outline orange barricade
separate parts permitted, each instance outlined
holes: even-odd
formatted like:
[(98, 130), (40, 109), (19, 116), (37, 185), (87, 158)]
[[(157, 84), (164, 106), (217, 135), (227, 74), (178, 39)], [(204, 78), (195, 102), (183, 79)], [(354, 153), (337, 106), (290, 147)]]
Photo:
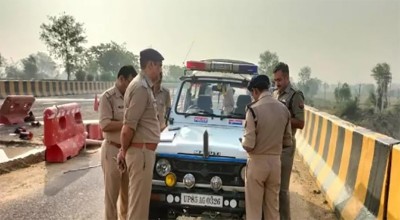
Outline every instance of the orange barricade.
[(5, 100), (1, 106), (0, 111), (0, 123), (8, 125), (13, 124), (20, 124), (24, 123), (24, 118), (28, 115), (31, 108), (35, 100), (34, 96), (30, 95), (9, 95)]
[(80, 105), (76, 103), (71, 103), (62, 105), (50, 107), (44, 110), (44, 143), (46, 147), (45, 158), (47, 162), (65, 162), (66, 160), (79, 154), (79, 152), (85, 144), (85, 128), (82, 120), (82, 116), (80, 110)]
[(99, 140), (103, 140), (103, 137), (101, 128), (99, 124), (97, 123), (89, 123), (87, 124), (86, 125), (86, 130), (88, 134), (88, 139)]

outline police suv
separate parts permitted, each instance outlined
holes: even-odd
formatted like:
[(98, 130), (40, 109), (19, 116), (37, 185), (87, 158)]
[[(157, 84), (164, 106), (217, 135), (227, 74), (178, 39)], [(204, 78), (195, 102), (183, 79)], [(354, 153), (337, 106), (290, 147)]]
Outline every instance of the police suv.
[(213, 217), (220, 215), (228, 214), (238, 217), (243, 217), (245, 213), (244, 178), (247, 155), (241, 144), (241, 138), (244, 132), (245, 114), (246, 107), (251, 101), (251, 97), (247, 89), (247, 85), (253, 75), (257, 74), (257, 65), (241, 61), (212, 59), (214, 60), (192, 61), (187, 61), (185, 74), (181, 78), (181, 83), (168, 116), (169, 125), (161, 134), (161, 140), (156, 151), (156, 159), (153, 176), (150, 217), (173, 218), (182, 214), (207, 214)]

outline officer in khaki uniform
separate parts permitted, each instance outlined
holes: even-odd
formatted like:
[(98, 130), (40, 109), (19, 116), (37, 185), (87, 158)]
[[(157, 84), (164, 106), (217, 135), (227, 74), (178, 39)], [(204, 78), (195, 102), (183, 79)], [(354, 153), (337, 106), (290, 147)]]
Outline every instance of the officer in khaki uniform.
[(287, 108), (281, 103), (272, 97), (271, 93), (268, 90), (270, 85), (269, 78), (265, 75), (259, 75), (252, 78), (247, 88), (251, 93), (255, 101), (249, 104), (246, 113), (245, 131), (242, 143), (243, 148), (248, 152), (248, 158), (246, 167), (245, 182), (245, 196), (246, 218), (252, 220), (261, 219), (264, 214), (264, 219), (271, 220), (279, 219), (279, 201), (278, 203), (280, 185), (281, 161), (282, 146), (292, 146), (290, 119), (290, 114)]
[(287, 64), (280, 62), (274, 69), (274, 79), (277, 89), (274, 91), (273, 96), (284, 104), (289, 110), (291, 114), (291, 118), (292, 138), (293, 145), (289, 147), (284, 146), (281, 159), (282, 163), (281, 174), (281, 185), (279, 201), (280, 201), (280, 214), (281, 220), (291, 220), (290, 211), (290, 196), (289, 189), (290, 179), (293, 163), (295, 151), (296, 144), (295, 135), (297, 129), (303, 129), (304, 125), (304, 97), (301, 91), (294, 89), (290, 83), (289, 76), (289, 68)]
[(155, 161), (155, 151), (160, 139), (160, 125), (157, 116), (157, 104), (153, 92), (153, 85), (158, 79), (161, 72), (163, 57), (159, 52), (153, 49), (147, 49), (140, 52), (140, 60), (141, 72), (129, 85), (124, 97), (125, 110), (122, 130), (121, 133), (121, 141), (122, 147), (118, 155), (118, 163), (121, 170), (127, 169), (129, 177), (129, 198), (128, 219), (133, 220), (137, 220), (148, 219), (152, 184), (153, 169)]
[(154, 85), (154, 91), (155, 97), (157, 101), (157, 106), (158, 118), (160, 123), (160, 127), (161, 131), (165, 129), (167, 125), (166, 116), (166, 115), (169, 111), (171, 107), (171, 98), (170, 93), (168, 89), (161, 85), (162, 81), (162, 73), (160, 73), (159, 80)]
[[(128, 176), (126, 172), (120, 173), (115, 159), (121, 146), (120, 141), (120, 133), (122, 126), (124, 107), (123, 96), (130, 82), (137, 74), (137, 73), (133, 66), (123, 66), (118, 73), (117, 80), (114, 86), (110, 88), (101, 95), (99, 109), (99, 123), (103, 132), (104, 140), (102, 143), (101, 152), (101, 163), (104, 175), (105, 195), (105, 219), (109, 220), (116, 219), (126, 219), (128, 200)], [(119, 210), (117, 210), (117, 202), (119, 196), (120, 202)]]
[(232, 113), (234, 109), (235, 104), (234, 97), (234, 90), (229, 84), (227, 85), (226, 86), (225, 90), (223, 93), (223, 109), (222, 107), (223, 113), (227, 115)]

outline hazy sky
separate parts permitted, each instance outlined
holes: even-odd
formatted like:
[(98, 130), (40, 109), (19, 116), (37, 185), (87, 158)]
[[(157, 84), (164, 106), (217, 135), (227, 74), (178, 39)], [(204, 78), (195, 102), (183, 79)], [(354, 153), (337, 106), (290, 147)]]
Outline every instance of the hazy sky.
[(276, 52), (281, 60), (289, 64), (292, 76), (296, 79), (300, 68), (307, 65), (312, 68), (312, 75), (330, 83), (343, 82), (355, 83), (372, 82), (371, 69), (379, 62), (386, 62), (390, 64), (394, 82), (400, 82), (400, 0), (390, 1), (376, 0), (372, 1), (358, 0), (335, 1), (331, 0), (303, 0), (281, 1), (259, 0), (125, 0), (102, 1), (98, 0), (0, 0), (0, 53), (8, 59), (18, 60), (38, 51), (48, 52), (43, 42), (39, 40), (40, 24), (47, 21), (47, 15), (58, 15), (64, 11), (84, 23), (88, 40), (87, 47), (112, 40), (118, 43), (126, 43), (127, 48), (136, 54), (141, 50), (150, 46), (160, 51), (165, 56), (165, 64), (182, 64), (193, 41), (193, 46), (187, 58), (193, 60), (213, 58), (229, 58), (258, 63), (260, 53), (266, 50)]

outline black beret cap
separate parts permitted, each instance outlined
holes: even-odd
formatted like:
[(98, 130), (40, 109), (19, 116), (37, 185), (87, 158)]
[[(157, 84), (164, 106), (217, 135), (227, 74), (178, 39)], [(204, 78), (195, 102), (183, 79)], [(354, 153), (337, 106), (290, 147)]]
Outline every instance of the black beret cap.
[(140, 53), (140, 60), (149, 61), (153, 61), (160, 62), (164, 60), (163, 56), (157, 51), (151, 48), (147, 48), (149, 49), (142, 50)]
[(132, 75), (135, 77), (137, 75), (137, 71), (135, 69), (132, 65), (126, 65), (122, 67), (121, 67), (118, 73), (118, 78), (121, 75), (125, 77), (129, 77), (127, 76)]
[(247, 89), (250, 91), (254, 88), (258, 88), (261, 87), (267, 89), (268, 89), (270, 85), (270, 81), (268, 76), (266, 75), (255, 75), (257, 76), (253, 76), (248, 85)]

